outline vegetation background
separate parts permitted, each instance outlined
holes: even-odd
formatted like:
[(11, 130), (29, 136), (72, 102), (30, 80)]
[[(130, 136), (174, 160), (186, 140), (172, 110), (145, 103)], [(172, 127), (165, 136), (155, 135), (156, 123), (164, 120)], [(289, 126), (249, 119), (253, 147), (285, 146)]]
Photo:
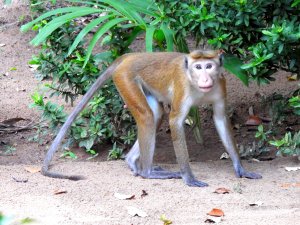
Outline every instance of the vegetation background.
[[(77, 156), (77, 162), (68, 159), (56, 158), (53, 169), (69, 173), (78, 173), (88, 177), (86, 181), (75, 182), (49, 179), (27, 169), (39, 167), (52, 137), (50, 132), (38, 143), (27, 140), (35, 136), (36, 130), (13, 133), (1, 133), (0, 171), (3, 185), (0, 186), (0, 210), (13, 221), (28, 217), (35, 219), (40, 224), (164, 224), (159, 218), (164, 214), (175, 224), (202, 224), (207, 217), (206, 213), (216, 207), (221, 208), (225, 213), (223, 224), (297, 224), (300, 216), (298, 199), (299, 193), (299, 171), (287, 172), (284, 166), (297, 166), (295, 159), (289, 158), (270, 161), (244, 161), (245, 167), (263, 174), (263, 180), (254, 181), (235, 178), (230, 160), (218, 161), (219, 157), (224, 151), (211, 121), (211, 111), (207, 108), (201, 108), (203, 135), (206, 141), (204, 145), (197, 144), (189, 127), (187, 129), (192, 166), (198, 178), (210, 184), (209, 188), (201, 189), (187, 188), (181, 180), (160, 181), (156, 180), (146, 180), (133, 176), (123, 161), (106, 161), (107, 153), (101, 144), (97, 149), (102, 149), (97, 157), (91, 160), (87, 160), (91, 155), (79, 150), (71, 149)], [(0, 47), (1, 77), (0, 96), (1, 94), (0, 121), (18, 117), (39, 122), (39, 113), (27, 106), (32, 102), (31, 98), (37, 87), (42, 87), (46, 83), (51, 84), (48, 79), (38, 83), (28, 65), (33, 52), (38, 55), (40, 49), (34, 48), (27, 43), (36, 35), (31, 32), (23, 34), (19, 32), (20, 26), (30, 19), (28, 6), (19, 0), (10, 6), (0, 5), (0, 43), (5, 45)], [(297, 81), (287, 81), (288, 73), (280, 71), (274, 75), (278, 79), (269, 85), (259, 87), (253, 82), (248, 89), (234, 76), (226, 74), (228, 82), (229, 110), (233, 124), (241, 127), (234, 131), (239, 144), (246, 146), (253, 146), (255, 132), (244, 125), (249, 116), (248, 109), (252, 106), (256, 115), (269, 116), (269, 107), (265, 107), (270, 100), (262, 101), (263, 97), (271, 96), (274, 92), (287, 94), (298, 87)], [(161, 130), (159, 134), (156, 161), (173, 170), (178, 170), (168, 132)], [(148, 213), (148, 218), (131, 217), (127, 212), (127, 206), (134, 206)], [(288, 117), (275, 127), (283, 133), (288, 126), (297, 131), (296, 122)], [(114, 197), (115, 192), (136, 195), (134, 200), (119, 200)], [(144, 51), (144, 39), (140, 39), (131, 44), (133, 51)], [(219, 195), (212, 192), (219, 187), (228, 187), (232, 192), (227, 195)], [(64, 105), (67, 112), (71, 110), (70, 102), (66, 103), (58, 98), (54, 98), (54, 102)], [(262, 201), (263, 205), (259, 207), (252, 207), (248, 203)], [(142, 189), (149, 194), (145, 197), (141, 197)], [(67, 192), (56, 196), (57, 191)], [(189, 45), (192, 50), (193, 43), (188, 40)], [(50, 94), (45, 94), (46, 100), (47, 102)], [(271, 123), (264, 123), (266, 128)]]

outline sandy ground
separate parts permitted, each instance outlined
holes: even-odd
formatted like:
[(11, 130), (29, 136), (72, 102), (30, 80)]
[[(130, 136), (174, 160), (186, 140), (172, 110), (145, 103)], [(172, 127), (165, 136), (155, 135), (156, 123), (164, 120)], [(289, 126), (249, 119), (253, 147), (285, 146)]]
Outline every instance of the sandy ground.
[[(25, 167), (33, 168), (40, 167), (49, 143), (42, 146), (27, 140), (35, 134), (34, 130), (12, 134), (0, 135), (0, 147), (2, 151), (7, 145), (12, 146), (16, 149), (11, 156), (0, 155), (0, 212), (7, 216), (11, 217), (11, 222), (28, 217), (33, 218), (36, 224), (56, 224), (60, 225), (75, 224), (145, 224), (154, 225), (163, 223), (159, 218), (164, 215), (175, 224), (203, 224), (207, 217), (207, 213), (213, 208), (221, 208), (225, 214), (220, 224), (271, 225), (269, 224), (288, 225), (300, 224), (300, 171), (289, 172), (285, 171), (285, 166), (300, 166), (294, 158), (279, 158), (275, 160), (262, 162), (244, 161), (244, 166), (248, 169), (262, 174), (263, 180), (251, 180), (235, 178), (231, 162), (227, 160), (217, 160), (224, 150), (216, 134), (210, 119), (206, 122), (204, 128), (205, 146), (200, 146), (194, 142), (191, 133), (188, 140), (193, 170), (197, 178), (210, 184), (205, 188), (193, 188), (185, 186), (182, 180), (148, 180), (133, 176), (124, 161), (106, 161), (107, 151), (100, 152), (100, 156), (92, 161), (86, 161), (87, 155), (81, 151), (77, 151), (79, 160), (75, 161), (59, 159), (57, 155), (53, 165), (53, 170), (71, 174), (81, 174), (88, 178), (77, 182), (47, 178), (38, 173), (31, 173), (25, 170)], [(18, 23), (19, 17), (28, 14), (28, 7), (18, 2), (9, 7), (4, 7), (0, 2), (0, 44), (6, 44), (0, 48), (0, 121), (11, 118), (20, 117), (38, 121), (39, 113), (27, 107), (31, 103), (30, 96), (40, 84), (34, 77), (27, 63), (39, 50), (27, 44), (35, 34), (29, 32), (24, 34), (20, 33)], [(257, 101), (257, 93), (268, 95), (276, 91), (280, 93), (287, 93), (297, 88), (297, 82), (286, 82), (286, 74), (281, 72), (277, 77), (277, 81), (268, 86), (260, 87), (252, 84), (250, 88), (245, 88), (234, 76), (228, 75), (228, 91), (229, 107), (235, 110), (239, 121), (243, 121), (247, 118), (248, 108), (252, 105), (258, 106)], [(156, 160), (162, 166), (172, 170), (178, 169), (171, 143), (167, 134), (161, 132), (158, 141)], [(254, 133), (244, 129), (235, 133), (238, 143), (251, 144)], [(128, 214), (128, 209), (131, 205), (147, 213), (147, 217), (132, 216)], [(116, 192), (136, 196), (131, 200), (121, 200), (113, 196)], [(217, 194), (212, 192), (219, 187), (224, 187), (231, 190), (229, 194)], [(262, 202), (262, 206), (250, 206), (249, 203)], [(142, 198), (143, 189), (148, 194)], [(262, 108), (254, 108), (264, 114)], [(66, 192), (61, 194), (54, 194), (58, 191)], [(16, 70), (11, 71), (15, 66)]]

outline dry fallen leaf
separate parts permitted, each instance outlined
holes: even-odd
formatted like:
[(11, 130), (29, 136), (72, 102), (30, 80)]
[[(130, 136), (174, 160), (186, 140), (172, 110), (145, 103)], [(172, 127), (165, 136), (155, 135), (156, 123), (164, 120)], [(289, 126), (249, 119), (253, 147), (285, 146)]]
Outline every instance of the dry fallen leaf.
[(186, 125), (191, 126), (193, 125), (191, 120), (190, 119), (186, 119), (185, 122)]
[(224, 152), (220, 157), (220, 159), (228, 159), (229, 157), (228, 153)]
[(287, 76), (287, 80), (290, 81), (297, 81), (298, 79), (297, 78), (297, 74), (295, 74)]
[(288, 188), (295, 187), (299, 187), (300, 189), (300, 183), (285, 183), (280, 186), (283, 188)]
[(203, 222), (208, 223), (220, 223), (222, 219), (222, 217), (220, 217), (208, 216), (208, 218)]
[(29, 167), (24, 167), (25, 170), (30, 173), (37, 173), (41, 171), (41, 168), (39, 167), (35, 167), (27, 166)]
[(219, 188), (217, 188), (214, 192), (214, 193), (223, 194), (229, 194), (229, 192), (232, 192), (230, 190), (223, 187)]
[(218, 217), (224, 216), (224, 212), (220, 209), (216, 208), (214, 208), (208, 213), (206, 214), (208, 215)]
[(300, 167), (285, 167), (285, 170), (290, 172), (291, 171), (295, 171), (300, 170)]
[(148, 193), (144, 190), (142, 190), (141, 198), (142, 198), (148, 195)]
[(248, 204), (251, 206), (260, 206), (264, 203), (261, 201), (258, 201), (254, 202)]
[(168, 219), (167, 219), (165, 215), (161, 215), (160, 218), (160, 219), (163, 223), (163, 225), (167, 225), (172, 224), (172, 221)]
[(119, 193), (115, 192), (114, 195), (114, 197), (118, 198), (116, 199), (125, 200), (131, 200), (135, 198), (135, 195), (131, 195)]
[(128, 206), (126, 207), (129, 215), (134, 216), (142, 217), (146, 217), (148, 216), (147, 213), (146, 213), (143, 211), (135, 207), (131, 206)]
[(27, 90), (25, 88), (21, 88), (17, 87), (16, 90), (18, 92), (25, 92)]
[(39, 66), (40, 65), (29, 65), (30, 70), (33, 72), (37, 70)]
[(250, 126), (257, 126), (261, 124), (262, 124), (262, 120), (257, 116), (253, 115), (250, 115), (245, 123), (245, 125)]
[(20, 178), (12, 177), (13, 180), (17, 182), (23, 183), (27, 183), (28, 181), (28, 179), (26, 178)]
[(64, 194), (68, 192), (65, 190), (55, 190), (54, 193), (54, 195)]

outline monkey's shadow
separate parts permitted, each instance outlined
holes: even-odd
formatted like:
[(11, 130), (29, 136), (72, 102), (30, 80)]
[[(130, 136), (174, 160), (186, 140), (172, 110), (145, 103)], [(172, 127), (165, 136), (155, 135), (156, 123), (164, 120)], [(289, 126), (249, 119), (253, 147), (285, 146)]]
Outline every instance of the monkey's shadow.
[[(194, 161), (196, 162), (201, 161), (214, 160), (218, 160), (222, 154), (225, 150), (221, 142), (216, 130), (213, 125), (208, 124), (202, 127), (203, 136), (202, 134), (203, 144), (197, 143), (191, 128), (187, 126), (185, 127), (187, 143), (190, 159), (190, 161)], [(177, 163), (170, 132), (166, 132), (165, 129), (161, 129), (157, 134), (156, 143), (156, 147), (154, 161), (159, 163), (163, 163), (172, 164)]]

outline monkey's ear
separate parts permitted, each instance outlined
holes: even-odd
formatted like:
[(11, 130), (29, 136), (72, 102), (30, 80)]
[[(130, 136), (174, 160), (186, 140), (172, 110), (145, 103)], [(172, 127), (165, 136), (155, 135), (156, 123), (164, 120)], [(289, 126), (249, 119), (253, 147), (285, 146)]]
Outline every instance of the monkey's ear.
[(223, 66), (224, 58), (224, 52), (225, 54), (224, 50), (219, 50), (218, 54), (220, 65), (221, 66)]

